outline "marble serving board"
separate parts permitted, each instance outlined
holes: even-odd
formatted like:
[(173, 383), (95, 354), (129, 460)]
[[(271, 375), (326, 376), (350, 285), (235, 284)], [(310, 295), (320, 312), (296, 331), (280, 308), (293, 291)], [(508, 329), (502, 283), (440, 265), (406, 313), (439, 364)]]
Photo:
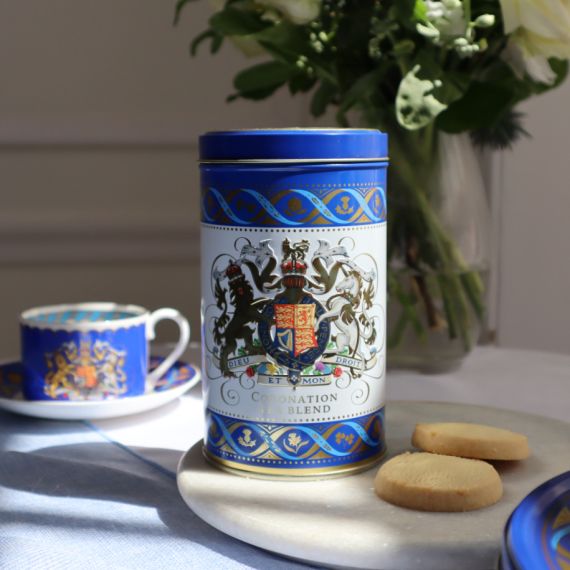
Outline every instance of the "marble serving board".
[(459, 421), (483, 423), (514, 430), (528, 435), (533, 455), (524, 462), (494, 462), (504, 483), (504, 497), (493, 507), (466, 513), (425, 513), (400, 508), (380, 500), (374, 493), (373, 482), (377, 467), (354, 476), (318, 481), (300, 481), (262, 480), (237, 476), (220, 470), (206, 463), (202, 456), (200, 443), (191, 448), (181, 460), (178, 473), (178, 487), (183, 498), (195, 513), (212, 526), (231, 536), (264, 549), (317, 566), (344, 568), (396, 570), (477, 570), (496, 569), (502, 533), (509, 514), (530, 491), (551, 477), (570, 469), (570, 424), (538, 416), (487, 407), (427, 402), (392, 402), (387, 404), (387, 433), (389, 457), (411, 448), (410, 439), (415, 423), (435, 421)]

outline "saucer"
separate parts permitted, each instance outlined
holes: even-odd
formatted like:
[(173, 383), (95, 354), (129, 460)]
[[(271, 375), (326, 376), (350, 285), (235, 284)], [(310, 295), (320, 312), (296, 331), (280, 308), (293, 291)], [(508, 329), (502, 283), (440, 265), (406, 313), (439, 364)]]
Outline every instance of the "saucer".
[[(157, 408), (176, 399), (197, 384), (200, 380), (200, 371), (190, 364), (178, 360), (173, 366), (157, 383), (154, 390), (143, 395), (125, 398), (93, 401), (29, 400), (24, 399), (22, 391), (22, 383), (24, 372), (21, 362), (12, 362), (0, 364), (0, 409), (37, 418), (64, 420), (92, 420), (107, 419), (135, 414)], [(150, 362), (150, 370), (155, 369), (165, 358), (152, 356)]]

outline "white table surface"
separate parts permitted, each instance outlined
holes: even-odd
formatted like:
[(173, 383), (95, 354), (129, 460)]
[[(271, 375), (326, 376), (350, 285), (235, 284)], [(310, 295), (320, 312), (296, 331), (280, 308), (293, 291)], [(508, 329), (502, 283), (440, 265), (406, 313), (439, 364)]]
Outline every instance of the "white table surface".
[[(24, 568), (33, 563), (37, 570), (45, 568), (100, 568), (103, 563), (110, 568), (229, 568), (293, 568), (294, 564), (225, 536), (202, 523), (182, 503), (175, 488), (174, 475), (181, 454), (202, 438), (204, 425), (200, 384), (178, 400), (159, 409), (135, 416), (82, 424), (35, 420), (0, 414), (0, 567)], [(443, 401), (485, 405), (528, 412), (568, 421), (570, 405), (570, 356), (493, 348), (478, 348), (457, 372), (446, 375), (424, 375), (401, 371), (389, 372), (387, 382), (388, 407), (391, 400)], [(125, 475), (133, 476), (132, 487), (143, 484), (142, 495), (156, 493), (156, 497), (129, 499), (131, 481)], [(193, 346), (186, 359), (199, 365), (198, 349)], [(94, 519), (93, 529), (78, 516), (79, 511)], [(132, 516), (138, 521), (131, 533)], [(52, 519), (60, 522), (57, 528), (49, 523)], [(81, 475), (84, 464), (90, 469)]]
[[(485, 405), (537, 414), (565, 421), (570, 421), (570, 356), (529, 351), (500, 349), (487, 347), (476, 349), (460, 370), (446, 375), (426, 375), (405, 371), (389, 371), (387, 379), (387, 400), (439, 401)], [(100, 421), (95, 424), (112, 438), (128, 446), (152, 447), (186, 451), (203, 436), (203, 421), (201, 391), (200, 384), (178, 401), (140, 417)], [(199, 365), (199, 351), (194, 347), (187, 352), (187, 359)], [(175, 470), (176, 461), (164, 465)]]

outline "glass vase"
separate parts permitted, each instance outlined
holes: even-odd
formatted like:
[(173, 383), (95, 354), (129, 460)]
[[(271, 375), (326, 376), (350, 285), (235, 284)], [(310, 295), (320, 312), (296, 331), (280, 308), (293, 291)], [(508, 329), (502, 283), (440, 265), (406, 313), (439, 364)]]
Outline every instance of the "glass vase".
[(446, 135), (425, 129), (420, 133), (403, 132), (399, 129), (390, 133), (391, 161), (389, 188), (389, 240), (388, 263), (389, 267), (388, 338), (388, 366), (395, 368), (412, 368), (428, 373), (438, 373), (456, 369), (477, 343), (481, 332), (485, 313), (485, 283), (489, 265), (490, 249), (490, 218), (482, 173), (477, 154), (468, 135)]

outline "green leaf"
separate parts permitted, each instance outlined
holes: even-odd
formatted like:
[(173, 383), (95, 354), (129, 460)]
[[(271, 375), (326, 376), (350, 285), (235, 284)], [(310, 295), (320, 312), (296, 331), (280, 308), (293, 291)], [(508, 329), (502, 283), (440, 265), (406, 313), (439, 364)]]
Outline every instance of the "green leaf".
[(399, 21), (402, 26), (410, 30), (415, 30), (416, 23), (425, 21), (427, 16), (427, 7), (422, 0), (398, 0), (393, 2), (390, 11), (390, 15)]
[(194, 38), (190, 45), (190, 53), (192, 56), (196, 56), (198, 52), (198, 49), (201, 43), (208, 39), (215, 37), (217, 34), (212, 30), (208, 29), (200, 34)]
[(216, 54), (220, 49), (224, 41), (224, 36), (219, 35), (215, 35), (212, 39), (210, 50), (211, 54)]
[(255, 39), (271, 54), (276, 58), (287, 63), (294, 65), (301, 54), (310, 55), (311, 49), (307, 32), (305, 28), (283, 21), (276, 25), (265, 29), (255, 34)]
[(419, 65), (421, 70), (418, 73), (418, 78), (425, 79), (432, 81), (436, 79), (440, 79), (443, 72), (442, 65), (440, 59), (440, 49), (433, 46), (423, 47), (412, 60), (412, 67)]
[(436, 98), (447, 105), (449, 105), (462, 97), (467, 91), (471, 82), (471, 77), (467, 74), (459, 72), (448, 72), (441, 77), (442, 85), (434, 90), (434, 94)]
[(412, 40), (408, 39), (404, 39), (394, 44), (393, 48), (393, 52), (395, 56), (407, 55), (413, 52), (415, 48), (415, 44)]
[(306, 92), (310, 90), (315, 85), (316, 81), (315, 77), (310, 77), (304, 73), (299, 73), (299, 74), (292, 76), (289, 81), (289, 90), (291, 94), (295, 94), (301, 92)]
[(480, 80), (488, 84), (492, 84), (501, 85), (513, 91), (513, 105), (528, 98), (533, 95), (533, 91), (534, 85), (529, 79), (522, 79), (517, 76), (511, 66), (505, 62), (500, 60), (494, 62), (482, 76)]
[(245, 99), (256, 100), (256, 101), (265, 99), (272, 95), (282, 84), (274, 85), (274, 86), (263, 89), (254, 90), (245, 92), (240, 92), (239, 95), (240, 97)]
[(437, 80), (441, 80), (441, 86), (437, 87), (433, 90), (433, 94), (438, 100), (447, 105), (462, 97), (468, 88), (472, 78), (468, 72), (450, 71), (445, 72), (439, 60), (440, 51), (432, 48), (423, 48), (413, 60), (413, 67), (419, 64), (420, 68), (417, 77), (423, 80), (428, 80), (433, 82)]
[(533, 82), (533, 91), (538, 94), (548, 91), (557, 87), (564, 82), (568, 74), (569, 62), (566, 60), (562, 60), (554, 58), (549, 59), (549, 64), (552, 70), (557, 75), (555, 80), (551, 85)]
[(230, 103), (238, 99), (245, 99), (257, 101), (265, 99), (271, 96), (279, 86), (279, 85), (269, 88), (236, 93), (230, 95), (226, 98), (226, 102)]
[(234, 87), (241, 93), (253, 92), (272, 88), (274, 89), (282, 85), (288, 81), (292, 74), (292, 67), (277, 61), (270, 61), (253, 66), (238, 73), (234, 79)]
[(295, 57), (304, 52), (306, 48), (310, 47), (308, 34), (306, 28), (302, 26), (295, 25), (285, 21), (282, 21), (274, 26), (267, 27), (256, 33), (256, 39), (295, 54)]
[(416, 0), (400, 0), (393, 2), (392, 8), (394, 16), (403, 22), (409, 21), (413, 17), (416, 6)]
[(568, 60), (562, 60), (553, 58), (548, 61), (553, 71), (556, 73), (557, 77), (552, 87), (556, 87), (562, 84), (568, 76), (570, 64)]
[(425, 22), (427, 19), (427, 6), (423, 0), (416, 0), (414, 8), (413, 15), (416, 20), (420, 22)]
[(176, 25), (178, 24), (181, 16), (181, 14), (185, 6), (191, 2), (196, 1), (194, 0), (178, 0), (175, 7), (175, 12), (173, 24)]
[(564, 82), (568, 74), (569, 69), (569, 65), (568, 61), (551, 58), (549, 63), (556, 76), (555, 81), (550, 85), (534, 81), (528, 76), (522, 78), (518, 77), (510, 66), (504, 62), (496, 62), (489, 71), (484, 76), (484, 81), (491, 81), (512, 88), (514, 92), (514, 104), (525, 100), (534, 95), (541, 94), (557, 87)]
[(234, 7), (231, 5), (226, 7), (221, 11), (216, 13), (210, 18), (209, 23), (212, 29), (225, 36), (237, 36), (254, 34), (272, 26), (272, 24), (264, 21), (255, 13)]
[(224, 37), (213, 30), (209, 29), (196, 36), (193, 40), (190, 45), (190, 53), (193, 57), (197, 55), (200, 46), (205, 40), (211, 39), (210, 49), (210, 53), (215, 54), (218, 52), (224, 40)]
[(380, 80), (386, 71), (383, 65), (357, 79), (349, 90), (343, 95), (339, 110), (339, 118), (343, 118), (346, 112), (359, 103), (365, 103), (379, 87)]
[(514, 92), (512, 88), (499, 84), (474, 81), (462, 98), (454, 102), (436, 118), (436, 125), (439, 129), (451, 133), (457, 133), (491, 126), (512, 106)]
[(301, 54), (307, 57), (308, 65), (312, 68), (319, 79), (324, 79), (336, 85), (337, 81), (337, 76), (325, 67), (324, 63), (315, 53), (310, 43), (309, 36), (309, 31), (307, 27), (296, 25), (283, 21), (276, 25), (268, 27), (253, 36), (256, 41), (273, 57), (277, 60), (295, 66)]
[(337, 93), (336, 87), (327, 81), (322, 81), (313, 95), (310, 106), (310, 111), (313, 116), (316, 117), (322, 116), (325, 112), (328, 105), (332, 103)]

